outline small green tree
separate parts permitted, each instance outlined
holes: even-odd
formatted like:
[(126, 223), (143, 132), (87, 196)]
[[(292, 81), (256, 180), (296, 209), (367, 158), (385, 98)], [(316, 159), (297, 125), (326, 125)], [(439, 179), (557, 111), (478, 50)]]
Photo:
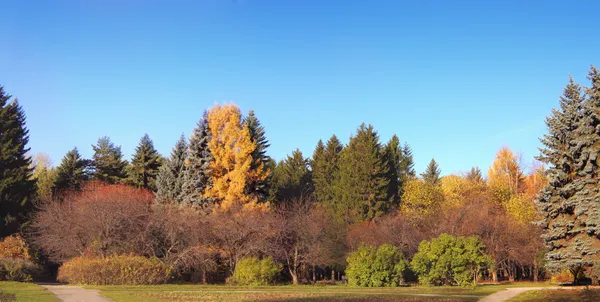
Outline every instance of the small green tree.
[(439, 183), (441, 171), (437, 163), (433, 158), (428, 165), (426, 169), (421, 175), (426, 182), (433, 184), (437, 184)]
[(274, 261), (272, 257), (260, 259), (256, 257), (244, 257), (237, 262), (233, 276), (227, 281), (240, 285), (249, 285), (253, 286), (268, 285), (273, 283), (277, 274), (282, 270), (282, 266)]
[(61, 191), (66, 189), (79, 190), (84, 182), (89, 179), (89, 173), (88, 169), (90, 164), (89, 160), (83, 159), (79, 153), (77, 148), (72, 148), (63, 158), (60, 165), (56, 168), (57, 174), (52, 190), (54, 195), (61, 192)]
[(129, 176), (132, 184), (138, 187), (154, 191), (156, 190), (156, 185), (155, 180), (162, 162), (162, 157), (155, 148), (153, 142), (146, 133), (141, 139), (135, 150), (131, 163)]
[(349, 285), (353, 286), (370, 287), (387, 287), (400, 285), (403, 281), (403, 273), (408, 265), (402, 253), (396, 246), (389, 244), (383, 244), (377, 248), (367, 246), (362, 243), (359, 248), (348, 256), (347, 261), (348, 265), (346, 271)]
[(427, 285), (458, 285), (462, 286), (475, 285), (477, 276), (480, 270), (488, 266), (492, 263), (491, 258), (485, 254), (485, 246), (476, 236), (466, 237), (457, 237), (447, 234), (443, 234), (429, 241), (423, 241), (419, 246), (418, 251), (413, 258), (411, 265), (414, 272), (418, 274), (420, 282)]
[(97, 145), (92, 145), (93, 151), (94, 149), (93, 162), (94, 167), (93, 178), (96, 180), (104, 181), (110, 183), (119, 183), (124, 181), (127, 175), (126, 171), (127, 161), (122, 158), (123, 157), (121, 147), (114, 144), (107, 135), (98, 139)]

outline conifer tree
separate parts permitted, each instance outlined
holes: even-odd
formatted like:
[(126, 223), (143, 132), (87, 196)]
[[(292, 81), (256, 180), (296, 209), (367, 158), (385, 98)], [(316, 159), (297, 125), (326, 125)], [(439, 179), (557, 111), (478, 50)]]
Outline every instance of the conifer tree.
[(394, 134), (384, 148), (384, 152), (385, 158), (387, 162), (389, 172), (388, 173), (389, 184), (388, 189), (388, 197), (395, 206), (399, 206), (402, 194), (403, 178), (401, 178), (402, 173), (403, 158), (403, 150), (398, 137)]
[[(182, 187), (180, 195), (177, 199), (182, 203), (202, 207), (210, 206), (216, 200), (204, 194), (212, 185), (212, 179), (210, 173), (210, 165), (213, 160), (213, 157), (209, 148), (210, 132), (209, 126), (207, 118), (208, 116), (207, 112), (204, 112), (203, 116), (198, 123), (191, 136), (189, 142), (187, 154), (187, 159), (183, 173), (182, 183)], [(173, 168), (178, 168), (175, 164)]]
[(153, 191), (157, 190), (155, 181), (158, 173), (158, 170), (161, 165), (162, 158), (155, 148), (153, 142), (146, 133), (141, 139), (135, 150), (131, 163), (129, 176), (133, 185), (137, 187), (144, 188)]
[(402, 152), (401, 171), (400, 176), (402, 185), (404, 184), (410, 179), (415, 178), (416, 174), (414, 167), (414, 162), (412, 150), (409, 144), (405, 142), (403, 147)]
[(569, 269), (576, 274), (583, 269), (592, 270), (590, 275), (596, 284), (600, 269), (600, 252), (597, 248), (600, 244), (600, 196), (597, 192), (600, 185), (597, 158), (600, 153), (600, 137), (596, 129), (600, 126), (600, 75), (593, 66), (588, 74), (592, 86), (586, 90), (588, 96), (586, 100), (582, 94), (581, 87), (570, 80), (560, 100), (560, 109), (553, 111), (546, 121), (548, 132), (541, 140), (544, 146), (538, 159), (548, 164), (547, 175), (549, 182), (540, 195), (536, 203), (543, 216), (542, 226), (545, 231), (543, 237), (549, 250), (547, 254), (547, 266), (552, 270)]
[(76, 147), (66, 153), (57, 169), (57, 175), (52, 189), (54, 196), (64, 190), (79, 190), (84, 182), (89, 179), (89, 161), (82, 158)]
[(115, 146), (107, 135), (98, 139), (97, 145), (92, 145), (93, 151), (94, 149), (93, 162), (94, 167), (93, 178), (96, 180), (104, 181), (110, 183), (117, 183), (122, 182), (126, 179), (127, 173), (126, 174), (127, 161), (122, 159), (123, 155), (120, 146)]
[(480, 183), (484, 181), (483, 176), (483, 175), (480, 168), (476, 166), (474, 167), (472, 167), (471, 170), (466, 173), (465, 178), (470, 181), (473, 182)]
[(32, 208), (31, 199), (36, 190), (35, 181), (32, 176), (31, 158), (26, 153), (30, 150), (26, 146), (29, 140), (28, 131), (25, 124), (25, 115), (17, 100), (9, 101), (12, 97), (5, 92), (3, 87), (0, 85), (0, 237), (6, 236), (16, 231), (27, 220), (26, 216), (28, 212)]
[(188, 147), (184, 135), (182, 134), (172, 150), (169, 158), (163, 163), (159, 169), (156, 181), (157, 190), (155, 196), (157, 202), (164, 203), (171, 201), (180, 201), (178, 198), (181, 192), (185, 168), (185, 162), (187, 158), (187, 149)]
[(425, 181), (429, 183), (434, 185), (439, 183), (441, 171), (437, 163), (433, 158), (428, 165), (426, 169), (421, 175)]
[(343, 219), (348, 222), (371, 220), (388, 212), (392, 206), (388, 196), (389, 179), (388, 178), (389, 168), (383, 154), (378, 135), (371, 125), (362, 124), (355, 135), (351, 137), (348, 145), (341, 153), (339, 168), (339, 177), (335, 183), (336, 197), (333, 201), (333, 209), (336, 214), (343, 215)]
[(246, 193), (257, 198), (260, 201), (265, 201), (269, 192), (270, 175), (271, 173), (268, 169), (267, 164), (271, 158), (266, 153), (267, 148), (270, 146), (265, 134), (264, 128), (260, 123), (253, 110), (250, 110), (244, 122), (249, 131), (251, 141), (256, 145), (255, 149), (252, 153), (252, 161), (249, 174), (262, 174), (267, 175), (265, 179), (255, 178), (248, 182), (246, 189)]
[(310, 163), (312, 171), (312, 180), (314, 185), (315, 191), (314, 195), (319, 202), (327, 203), (331, 203), (335, 196), (334, 184), (338, 176), (340, 152), (343, 150), (343, 146), (337, 137), (333, 134), (324, 147), (321, 139), (318, 143)]
[(309, 168), (309, 160), (305, 158), (299, 149), (297, 149), (291, 153), (293, 154), (278, 164), (275, 170), (273, 181), (274, 194), (273, 201), (280, 204), (284, 202), (288, 202), (296, 198), (299, 198), (303, 196), (310, 196), (314, 190), (311, 177), (311, 172)]
[(37, 190), (36, 194), (37, 199), (43, 201), (47, 201), (52, 199), (52, 188), (56, 178), (56, 169), (53, 168), (51, 160), (47, 154), (41, 153), (35, 154), (32, 159), (33, 163), (33, 176), (36, 181)]

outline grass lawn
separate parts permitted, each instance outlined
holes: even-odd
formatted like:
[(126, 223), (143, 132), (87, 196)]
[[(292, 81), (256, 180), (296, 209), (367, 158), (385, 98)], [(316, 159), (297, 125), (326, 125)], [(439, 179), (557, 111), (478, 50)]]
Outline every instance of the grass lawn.
[(174, 285), (136, 286), (87, 286), (98, 290), (105, 296), (112, 299), (116, 302), (125, 301), (129, 302), (146, 301), (152, 302), (163, 301), (402, 301), (476, 301), (481, 297), (509, 287), (550, 286), (550, 284), (540, 283), (512, 283), (514, 284), (491, 285), (481, 285), (474, 288), (442, 287), (409, 287), (387, 288), (359, 288), (343, 286), (314, 286), (308, 285), (292, 286), (241, 287), (221, 285)]
[(0, 301), (3, 302), (21, 301), (26, 302), (32, 301), (41, 302), (55, 302), (59, 301), (54, 295), (43, 288), (37, 285), (32, 283), (12, 282), (6, 282), (0, 281)]
[(544, 301), (545, 302), (566, 302), (570, 301), (587, 302), (595, 302), (600, 301), (600, 289), (597, 288), (591, 289), (580, 288), (582, 289), (571, 289), (549, 290), (544, 290), (528, 291), (508, 301), (515, 302)]

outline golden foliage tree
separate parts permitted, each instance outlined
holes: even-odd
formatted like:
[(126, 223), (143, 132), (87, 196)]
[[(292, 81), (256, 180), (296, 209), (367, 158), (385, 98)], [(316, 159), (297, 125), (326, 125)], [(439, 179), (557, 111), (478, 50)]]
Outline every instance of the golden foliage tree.
[(436, 185), (420, 179), (410, 179), (405, 185), (400, 212), (411, 218), (420, 218), (433, 212), (439, 208), (444, 200), (444, 196), (440, 187)]
[(507, 202), (522, 190), (524, 176), (519, 163), (519, 157), (507, 147), (504, 147), (499, 150), (493, 163), (488, 172), (488, 178), (489, 186), (494, 198), (501, 203)]
[(457, 175), (450, 175), (442, 177), (441, 181), (441, 189), (444, 196), (444, 201), (443, 205), (447, 207), (456, 207), (461, 206), (475, 194), (483, 194), (486, 190), (486, 186), (484, 182), (471, 179)]
[(234, 205), (255, 206), (258, 199), (243, 192), (247, 184), (252, 181), (263, 180), (267, 177), (268, 171), (261, 168), (250, 171), (253, 160), (252, 154), (257, 146), (251, 140), (248, 128), (244, 126), (240, 109), (236, 105), (230, 104), (228, 105), (215, 105), (208, 113), (208, 121), (210, 137), (208, 145), (214, 159), (210, 164), (211, 176), (214, 184), (205, 192), (207, 196), (215, 198), (221, 202), (221, 208), (228, 209)]

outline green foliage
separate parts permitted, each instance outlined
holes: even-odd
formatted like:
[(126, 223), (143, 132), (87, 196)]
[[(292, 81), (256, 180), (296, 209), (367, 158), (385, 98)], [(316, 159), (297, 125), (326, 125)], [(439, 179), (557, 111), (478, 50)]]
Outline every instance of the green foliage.
[(49, 158), (46, 156), (37, 154), (34, 162), (34, 166), (33, 177), (35, 178), (37, 186), (37, 197), (39, 200), (46, 201), (51, 199), (53, 190), (54, 183), (56, 179), (57, 173), (56, 169), (52, 168)]
[(113, 184), (122, 182), (126, 179), (127, 173), (126, 174), (127, 161), (122, 159), (123, 155), (120, 146), (116, 146), (111, 142), (109, 137), (105, 136), (98, 139), (97, 145), (91, 145), (94, 151), (93, 162), (94, 169), (93, 174), (93, 179), (107, 182)]
[(170, 156), (159, 168), (156, 180), (156, 186), (157, 188), (155, 196), (157, 202), (164, 203), (176, 200), (180, 195), (182, 188), (183, 177), (185, 166), (185, 161), (187, 157), (187, 149), (188, 147), (184, 135), (182, 134), (172, 150)]
[(311, 177), (311, 172), (309, 168), (309, 160), (303, 157), (303, 155), (300, 150), (297, 149), (283, 161), (277, 164), (274, 171), (272, 180), (273, 182), (271, 190), (271, 199), (276, 203), (280, 203), (304, 196), (308, 196), (312, 194), (313, 190), (313, 185)]
[(268, 285), (273, 283), (277, 274), (281, 271), (282, 267), (281, 265), (277, 263), (270, 257), (259, 259), (255, 257), (244, 257), (237, 262), (233, 276), (227, 281), (240, 285), (249, 285), (253, 286)]
[(426, 182), (433, 184), (437, 184), (439, 183), (441, 171), (437, 163), (433, 158), (428, 165), (426, 169), (421, 175)]
[(157, 190), (155, 180), (157, 176), (159, 167), (161, 166), (162, 158), (161, 156), (155, 148), (153, 142), (146, 133), (141, 139), (135, 150), (135, 154), (133, 156), (130, 167), (129, 174), (130, 179), (133, 185), (140, 188), (144, 188), (153, 191)]
[(456, 237), (447, 234), (443, 234), (429, 241), (424, 241), (419, 245), (418, 252), (415, 254), (411, 263), (411, 267), (418, 276), (421, 283), (428, 285), (454, 285), (467, 286), (475, 283), (475, 279), (480, 270), (492, 264), (491, 258), (485, 254), (485, 246), (476, 236), (468, 237)]
[(312, 172), (312, 180), (314, 184), (315, 190), (314, 194), (317, 200), (326, 204), (332, 204), (335, 197), (334, 185), (339, 175), (339, 163), (340, 153), (343, 149), (343, 146), (334, 134), (327, 142), (324, 146), (321, 140), (319, 141), (315, 150), (310, 164)]
[(156, 258), (148, 258), (140, 256), (128, 255), (116, 255), (108, 257), (76, 257), (66, 262), (60, 267), (58, 275), (58, 280), (62, 282), (77, 284), (100, 285), (133, 285), (156, 284), (166, 283), (170, 276), (170, 268), (165, 264)]
[[(259, 169), (262, 170), (260, 174), (264, 174), (268, 169), (268, 162), (270, 161), (270, 157), (266, 153), (267, 148), (270, 146), (265, 134), (264, 128), (260, 123), (253, 110), (250, 110), (247, 117), (245, 118), (244, 122), (249, 131), (251, 143), (255, 143), (256, 147), (252, 154), (252, 161), (250, 169), (250, 173)], [(246, 189), (246, 193), (252, 196), (256, 196), (259, 201), (265, 201), (269, 194), (269, 188), (271, 175), (269, 174), (266, 179), (253, 180), (248, 183)]]
[(89, 179), (89, 173), (88, 169), (90, 164), (88, 160), (83, 159), (79, 153), (77, 148), (72, 148), (63, 158), (60, 165), (56, 169), (57, 176), (53, 186), (53, 192), (55, 194), (64, 190), (80, 190), (83, 183)]
[(40, 271), (40, 268), (30, 260), (14, 258), (0, 258), (0, 281), (11, 281), (30, 282), (34, 276), (39, 275)]
[(397, 247), (390, 244), (383, 244), (377, 248), (367, 246), (362, 244), (359, 248), (348, 256), (347, 263), (346, 273), (349, 285), (353, 286), (370, 287), (380, 287), (399, 286), (403, 281), (403, 273), (408, 265), (402, 253)]
[(26, 153), (30, 150), (26, 146), (29, 140), (28, 131), (25, 125), (25, 115), (17, 100), (9, 101), (12, 97), (5, 92), (3, 87), (0, 85), (0, 237), (11, 234), (18, 230), (26, 220), (27, 213), (31, 210), (32, 206), (31, 199), (36, 190), (35, 181), (32, 176), (33, 169), (31, 167), (32, 160)]

